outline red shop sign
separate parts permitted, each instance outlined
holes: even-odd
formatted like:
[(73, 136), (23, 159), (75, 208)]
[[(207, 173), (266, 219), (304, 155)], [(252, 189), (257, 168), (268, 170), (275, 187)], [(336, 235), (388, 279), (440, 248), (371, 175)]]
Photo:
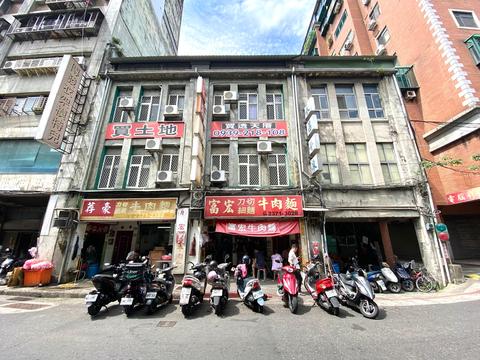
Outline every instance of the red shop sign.
[(302, 196), (298, 195), (286, 196), (273, 196), (269, 195), (267, 196), (207, 196), (205, 199), (205, 205), (204, 214), (205, 218), (234, 218), (275, 217), (303, 217)]
[(477, 188), (473, 188), (460, 192), (458, 192), (447, 194), (447, 199), (449, 204), (455, 204), (478, 200), (480, 199), (480, 187), (475, 187)]
[(299, 221), (280, 221), (258, 222), (247, 222), (234, 220), (232, 221), (217, 221), (216, 226), (216, 232), (224, 233), (232, 235), (240, 235), (254, 237), (273, 237), (300, 233)]
[(134, 123), (112, 123), (108, 124), (106, 131), (105, 139), (109, 140), (133, 138), (182, 138), (184, 131), (184, 122), (136, 122)]
[(286, 121), (268, 121), (260, 122), (262, 121), (250, 122), (237, 122), (215, 121), (211, 123), (211, 128), (210, 132), (211, 138), (228, 138), (232, 137), (243, 138), (270, 137), (286, 137), (288, 134)]

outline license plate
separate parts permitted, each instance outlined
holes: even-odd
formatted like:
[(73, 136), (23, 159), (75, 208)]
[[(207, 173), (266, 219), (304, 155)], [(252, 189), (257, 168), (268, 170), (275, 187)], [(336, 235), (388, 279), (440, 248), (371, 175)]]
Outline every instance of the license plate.
[(86, 303), (92, 303), (96, 301), (98, 297), (98, 294), (88, 294), (90, 295), (86, 295), (85, 300)]
[(264, 294), (263, 295), (263, 291), (255, 291), (257, 292), (253, 292), (253, 296), (255, 300), (261, 298), (263, 298)]
[(336, 290), (327, 290), (325, 293), (328, 298), (335, 297), (337, 296), (337, 294)]
[(133, 304), (133, 300), (135, 299), (132, 298), (122, 298), (121, 301), (120, 305), (124, 306), (128, 306)]
[(146, 297), (146, 299), (155, 299), (157, 295), (157, 293), (155, 292), (147, 292)]
[(222, 296), (223, 296), (223, 290), (221, 289), (214, 289), (213, 291), (212, 289), (211, 296), (211, 297)]
[(377, 280), (377, 284), (381, 287), (382, 290), (386, 290), (387, 289), (383, 280)]
[(192, 288), (183, 288), (180, 295), (179, 304), (182, 305), (188, 304), (190, 299), (191, 289)]

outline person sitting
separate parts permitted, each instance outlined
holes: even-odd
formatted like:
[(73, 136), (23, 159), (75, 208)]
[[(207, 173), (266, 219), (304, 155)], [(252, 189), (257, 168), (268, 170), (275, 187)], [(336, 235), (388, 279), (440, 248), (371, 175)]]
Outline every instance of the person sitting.
[(271, 271), (272, 269), (273, 275), (273, 280), (275, 280), (275, 277), (279, 278), (283, 263), (283, 259), (281, 255), (277, 252), (271, 256), (272, 264)]

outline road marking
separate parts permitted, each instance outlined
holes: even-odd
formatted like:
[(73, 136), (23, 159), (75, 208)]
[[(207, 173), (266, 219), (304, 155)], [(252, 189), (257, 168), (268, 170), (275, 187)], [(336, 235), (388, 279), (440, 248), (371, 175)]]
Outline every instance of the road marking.
[(15, 314), (29, 312), (33, 312), (45, 310), (49, 309), (58, 305), (49, 303), (42, 303), (29, 301), (27, 302), (20, 302), (22, 303), (15, 302), (11, 302), (4, 304), (0, 305), (0, 314)]

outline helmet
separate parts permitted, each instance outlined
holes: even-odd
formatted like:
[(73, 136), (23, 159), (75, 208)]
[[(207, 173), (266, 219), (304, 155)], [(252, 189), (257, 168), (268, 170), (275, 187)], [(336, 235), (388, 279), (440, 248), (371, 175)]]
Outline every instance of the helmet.
[(213, 260), (209, 263), (209, 267), (212, 268), (217, 268), (218, 266), (218, 265), (217, 261)]
[(127, 261), (137, 262), (139, 259), (139, 255), (138, 253), (134, 251), (130, 251), (127, 255), (126, 260)]
[(248, 255), (244, 255), (242, 258), (242, 263), (247, 265), (250, 264), (250, 257)]
[(218, 277), (217, 273), (213, 270), (209, 272), (207, 276), (207, 281), (210, 282), (214, 282)]

